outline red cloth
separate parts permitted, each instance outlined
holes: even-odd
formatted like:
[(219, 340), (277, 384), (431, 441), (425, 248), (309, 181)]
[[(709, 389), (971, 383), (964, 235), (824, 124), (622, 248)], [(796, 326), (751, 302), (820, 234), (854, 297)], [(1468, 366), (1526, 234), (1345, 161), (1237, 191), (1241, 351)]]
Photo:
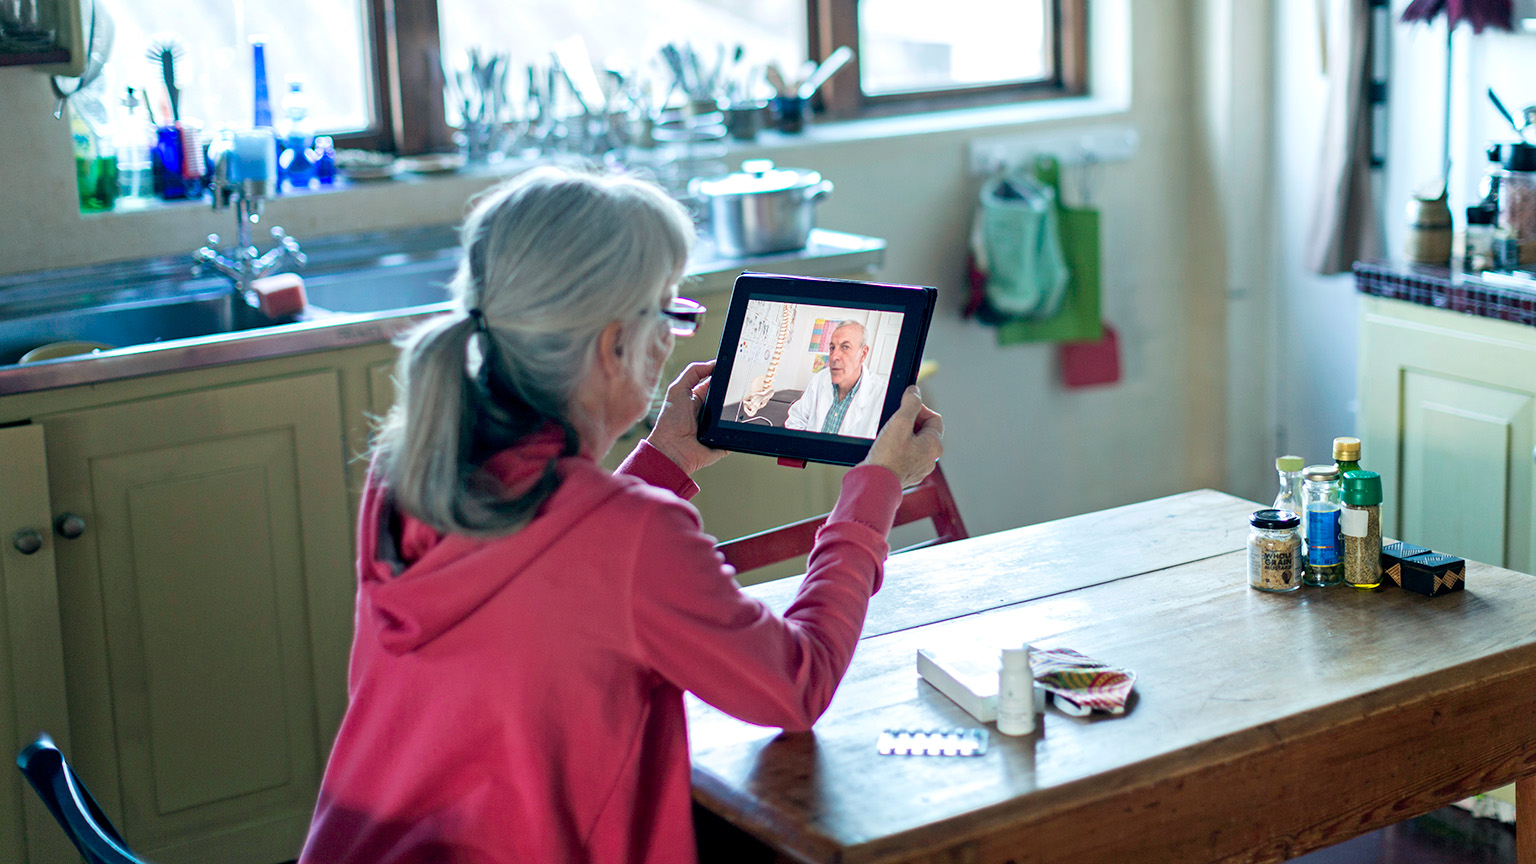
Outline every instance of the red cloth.
[[(740, 592), (693, 508), (677, 496), (698, 490), (679, 468), (644, 441), (614, 475), (585, 455), (560, 460), (562, 483), (534, 520), (509, 536), (485, 540), (443, 534), (393, 509), (386, 491), (370, 480), (360, 514), (356, 630), (349, 673), (349, 707), (330, 757), (301, 864), (490, 864), (494, 862), (689, 862), (695, 860), (684, 690), (747, 722), (804, 731), (821, 715), (848, 665), (872, 594), (879, 586), (900, 491), (896, 475), (881, 467), (857, 467), (847, 473), (839, 502), (819, 536), (797, 599), (782, 618)], [(498, 455), (486, 466), (510, 488), (530, 484), (561, 447), (556, 433)]]

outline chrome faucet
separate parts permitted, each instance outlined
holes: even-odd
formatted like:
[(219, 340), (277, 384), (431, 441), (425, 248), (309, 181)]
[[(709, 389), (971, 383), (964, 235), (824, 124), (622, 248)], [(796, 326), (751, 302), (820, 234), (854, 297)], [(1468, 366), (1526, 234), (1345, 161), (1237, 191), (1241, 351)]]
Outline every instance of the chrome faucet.
[(251, 240), (252, 227), (260, 222), (269, 188), (275, 184), (275, 178), (248, 177), (237, 179), (231, 177), (233, 150), (226, 149), (209, 155), (215, 159), (211, 185), (214, 211), (233, 207), (237, 220), (236, 244), (227, 257), (218, 250), (220, 239), (216, 233), (208, 235), (207, 244), (196, 251), (193, 256), (198, 265), (208, 265), (233, 281), (235, 291), (248, 303), (255, 307), (250, 291), (255, 280), (279, 271), (290, 264), (297, 270), (308, 262), (297, 241), (286, 235), (281, 227), (274, 226), (270, 232), (276, 245), (264, 254), (259, 253)]

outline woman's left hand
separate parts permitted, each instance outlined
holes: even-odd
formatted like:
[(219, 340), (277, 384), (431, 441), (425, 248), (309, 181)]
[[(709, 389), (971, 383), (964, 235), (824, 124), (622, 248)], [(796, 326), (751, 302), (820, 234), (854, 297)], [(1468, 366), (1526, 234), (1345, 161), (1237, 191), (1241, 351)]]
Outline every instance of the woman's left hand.
[(646, 440), (691, 476), (700, 469), (717, 462), (727, 451), (708, 448), (697, 440), (697, 418), (710, 382), (714, 364), (714, 360), (689, 364), (667, 389), (665, 401), (655, 424)]

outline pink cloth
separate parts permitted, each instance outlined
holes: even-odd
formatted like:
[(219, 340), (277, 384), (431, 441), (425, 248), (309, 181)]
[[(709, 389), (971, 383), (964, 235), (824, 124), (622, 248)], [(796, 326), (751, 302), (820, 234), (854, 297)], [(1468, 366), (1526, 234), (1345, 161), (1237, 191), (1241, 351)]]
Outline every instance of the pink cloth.
[[(442, 534), (394, 509), (386, 492), (370, 479), (360, 517), (356, 631), (349, 673), (349, 707), (330, 757), (301, 864), (490, 864), (494, 862), (691, 862), (696, 857), (691, 819), (690, 761), (682, 691), (749, 722), (804, 731), (822, 714), (851, 659), (870, 595), (878, 589), (900, 488), (894, 473), (876, 466), (851, 469), (831, 518), (819, 534), (798, 598), (782, 618), (740, 592), (693, 508), (678, 497), (698, 490), (676, 465), (644, 441), (614, 475), (586, 456), (561, 459), (562, 484), (533, 521), (511, 535), (487, 541)], [(560, 448), (558, 435), (546, 435), (494, 457), (486, 466), (513, 490), (532, 481)]]

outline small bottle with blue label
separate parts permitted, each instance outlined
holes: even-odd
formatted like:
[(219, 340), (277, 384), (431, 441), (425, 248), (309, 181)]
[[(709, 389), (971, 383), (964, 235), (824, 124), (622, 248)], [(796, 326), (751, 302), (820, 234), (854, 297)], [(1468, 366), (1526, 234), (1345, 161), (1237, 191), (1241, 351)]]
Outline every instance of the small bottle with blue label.
[(1305, 529), (1306, 559), (1303, 577), (1304, 584), (1319, 587), (1331, 587), (1343, 583), (1343, 564), (1341, 544), (1341, 506), (1339, 471), (1335, 465), (1312, 465), (1304, 470), (1303, 498)]

